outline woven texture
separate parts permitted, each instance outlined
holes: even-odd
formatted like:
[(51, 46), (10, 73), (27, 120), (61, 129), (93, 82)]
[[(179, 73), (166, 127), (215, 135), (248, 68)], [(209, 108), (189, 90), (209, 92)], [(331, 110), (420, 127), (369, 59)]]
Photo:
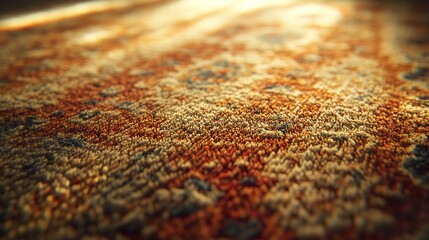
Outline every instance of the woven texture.
[(275, 239), (314, 238), (361, 239), (394, 238), (428, 239), (429, 233), (429, 16), (425, 3), (345, 1), (206, 1), (128, 2), (112, 2), (96, 11), (76, 14), (77, 8), (66, 7), (25, 20), (14, 18), (0, 22), (0, 184), (0, 235), (7, 239)]

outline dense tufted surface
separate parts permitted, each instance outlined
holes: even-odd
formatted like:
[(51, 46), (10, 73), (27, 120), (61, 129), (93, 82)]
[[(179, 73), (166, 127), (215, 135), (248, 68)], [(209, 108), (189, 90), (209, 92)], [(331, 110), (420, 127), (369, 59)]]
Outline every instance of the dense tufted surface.
[(95, 12), (83, 12), (67, 7), (27, 18), (0, 19), (0, 235), (7, 239), (158, 239), (261, 238), (265, 239), (316, 238), (360, 239), (365, 238), (429, 238), (429, 15), (424, 3), (344, 1), (188, 1), (163, 2), (115, 1), (93, 5)]

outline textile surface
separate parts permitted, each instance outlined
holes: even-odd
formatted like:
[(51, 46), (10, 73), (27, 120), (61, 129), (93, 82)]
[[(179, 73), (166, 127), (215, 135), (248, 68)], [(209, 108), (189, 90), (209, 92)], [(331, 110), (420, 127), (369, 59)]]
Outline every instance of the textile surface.
[(280, 239), (313, 238), (360, 239), (427, 239), (429, 235), (429, 16), (425, 3), (358, 1), (209, 1), (112, 2), (97, 5), (95, 12), (82, 12), (78, 5), (66, 6), (36, 15), (3, 19), (0, 24), (0, 235), (6, 239)]

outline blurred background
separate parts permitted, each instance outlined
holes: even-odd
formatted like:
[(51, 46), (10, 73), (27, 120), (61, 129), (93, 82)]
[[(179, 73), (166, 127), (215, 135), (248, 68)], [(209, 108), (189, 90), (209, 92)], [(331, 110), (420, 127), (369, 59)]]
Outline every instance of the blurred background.
[(35, 0), (15, 0), (11, 1), (1, 1), (0, 4), (0, 16), (24, 13), (28, 11), (39, 10), (51, 7), (60, 4), (70, 4), (91, 1), (89, 0)]

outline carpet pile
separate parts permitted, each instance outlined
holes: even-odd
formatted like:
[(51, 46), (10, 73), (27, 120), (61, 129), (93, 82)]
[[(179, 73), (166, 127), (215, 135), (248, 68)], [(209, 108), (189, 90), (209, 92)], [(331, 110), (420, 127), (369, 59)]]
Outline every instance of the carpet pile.
[(60, 6), (24, 15), (9, 16), (0, 20), (0, 233), (6, 239), (293, 239), (300, 238), (367, 239), (429, 239), (429, 14), (425, 2), (387, 1), (188, 1), (99, 1)]

